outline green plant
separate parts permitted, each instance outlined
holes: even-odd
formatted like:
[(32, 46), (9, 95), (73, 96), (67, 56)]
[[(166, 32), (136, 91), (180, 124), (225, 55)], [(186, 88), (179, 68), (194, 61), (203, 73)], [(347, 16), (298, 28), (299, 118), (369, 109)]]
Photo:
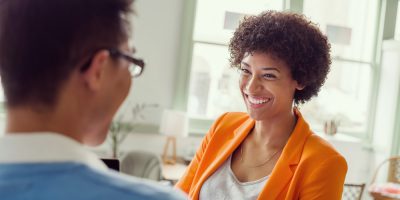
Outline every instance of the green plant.
[(143, 111), (148, 108), (155, 108), (159, 106), (156, 104), (150, 104), (142, 103), (140, 104), (135, 104), (132, 108), (131, 110), (132, 118), (129, 122), (124, 121), (125, 115), (125, 113), (117, 117), (112, 122), (109, 128), (109, 132), (108, 136), (111, 147), (112, 155), (113, 158), (117, 158), (118, 156), (119, 151), (119, 147), (124, 140), (125, 140), (127, 136), (130, 132), (134, 131), (138, 123), (137, 121), (140, 120), (144, 120), (145, 118), (143, 114)]

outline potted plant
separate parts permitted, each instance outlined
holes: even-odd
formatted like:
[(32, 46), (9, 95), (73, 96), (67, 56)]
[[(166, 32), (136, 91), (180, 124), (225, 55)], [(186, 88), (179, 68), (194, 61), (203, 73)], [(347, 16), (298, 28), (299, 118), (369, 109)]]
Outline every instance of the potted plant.
[(110, 144), (113, 158), (118, 158), (119, 152), (119, 148), (122, 143), (126, 138), (128, 134), (134, 130), (137, 125), (137, 120), (144, 120), (144, 118), (143, 111), (148, 108), (154, 108), (159, 106), (156, 104), (150, 104), (142, 103), (140, 104), (135, 104), (131, 110), (132, 118), (133, 119), (129, 122), (124, 121), (124, 119), (125, 113), (124, 113), (113, 120), (109, 128), (108, 140)]

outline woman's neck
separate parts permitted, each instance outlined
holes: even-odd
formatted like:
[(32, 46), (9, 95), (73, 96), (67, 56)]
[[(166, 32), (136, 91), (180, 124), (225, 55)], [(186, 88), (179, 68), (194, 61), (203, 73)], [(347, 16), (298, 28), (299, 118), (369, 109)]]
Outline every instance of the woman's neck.
[(297, 117), (292, 109), (291, 111), (284, 115), (275, 116), (274, 118), (260, 121), (256, 121), (254, 129), (253, 128), (251, 136), (253, 140), (254, 138), (254, 142), (273, 148), (282, 148), (286, 143), (290, 136), (293, 131), (297, 121)]

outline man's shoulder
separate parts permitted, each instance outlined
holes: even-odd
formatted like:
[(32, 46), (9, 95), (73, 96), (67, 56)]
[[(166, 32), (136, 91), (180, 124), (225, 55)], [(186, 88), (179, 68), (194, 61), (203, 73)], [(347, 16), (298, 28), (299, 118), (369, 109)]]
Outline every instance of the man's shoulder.
[[(144, 180), (117, 173), (110, 170), (102, 170), (93, 168), (81, 163), (66, 162), (64, 163), (58, 163), (0, 164), (0, 179), (9, 180), (4, 182), (0, 181), (0, 196), (9, 194), (3, 189), (12, 186), (14, 191), (18, 191), (22, 194), (34, 194), (40, 199), (92, 199), (103, 200), (114, 199), (123, 200), (127, 199), (131, 200), (142, 199), (151, 200), (168, 199), (186, 199), (182, 193), (169, 187), (161, 185), (157, 183)], [(35, 187), (27, 187), (30, 185), (35, 185)]]
[(86, 181), (92, 182), (92, 186), (93, 188), (99, 196), (102, 195), (106, 200), (108, 196), (117, 199), (144, 199), (148, 200), (169, 199), (186, 199), (183, 194), (179, 191), (170, 187), (164, 186), (156, 182), (148, 180), (137, 178), (130, 176), (111, 171), (102, 171), (94, 170), (90, 168), (85, 168), (87, 169), (82, 170), (80, 175), (86, 177)]

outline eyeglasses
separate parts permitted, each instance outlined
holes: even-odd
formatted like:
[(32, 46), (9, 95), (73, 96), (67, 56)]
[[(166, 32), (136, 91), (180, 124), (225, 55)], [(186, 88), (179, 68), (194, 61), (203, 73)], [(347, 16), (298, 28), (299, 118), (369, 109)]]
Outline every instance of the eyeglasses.
[(120, 57), (125, 59), (131, 63), (128, 68), (128, 69), (130, 72), (132, 77), (136, 77), (140, 76), (143, 72), (145, 65), (144, 61), (141, 59), (134, 58), (133, 56), (127, 54), (120, 51), (116, 49), (108, 49), (109, 52), (111, 57)]
[[(131, 56), (120, 51), (116, 49), (106, 49), (109, 51), (110, 55), (110, 56), (115, 58), (117, 57), (121, 57), (125, 59), (130, 62), (128, 69), (130, 72), (132, 77), (136, 77), (140, 76), (143, 72), (145, 65), (144, 61), (142, 59), (138, 59)], [(81, 72), (82, 72), (86, 71), (89, 67), (92, 61), (92, 57), (90, 57), (80, 68)]]

